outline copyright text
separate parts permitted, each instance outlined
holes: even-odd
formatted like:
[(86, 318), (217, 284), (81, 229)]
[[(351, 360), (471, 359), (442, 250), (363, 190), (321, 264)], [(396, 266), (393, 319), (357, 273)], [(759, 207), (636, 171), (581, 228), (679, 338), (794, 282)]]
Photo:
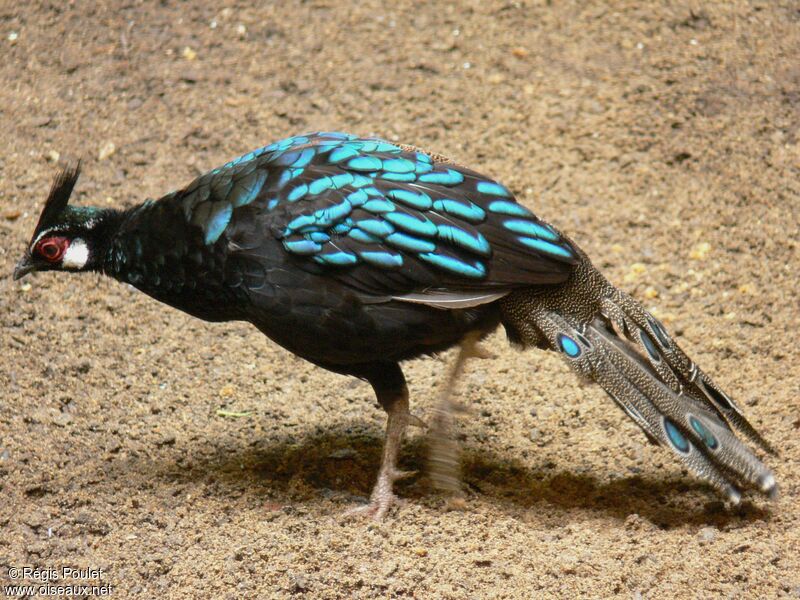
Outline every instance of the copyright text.
[(105, 581), (107, 574), (105, 570), (101, 568), (64, 566), (56, 568), (47, 568), (24, 566), (8, 566), (6, 573), (11, 583), (3, 585), (2, 589), (6, 597), (38, 597), (111, 596), (114, 588)]

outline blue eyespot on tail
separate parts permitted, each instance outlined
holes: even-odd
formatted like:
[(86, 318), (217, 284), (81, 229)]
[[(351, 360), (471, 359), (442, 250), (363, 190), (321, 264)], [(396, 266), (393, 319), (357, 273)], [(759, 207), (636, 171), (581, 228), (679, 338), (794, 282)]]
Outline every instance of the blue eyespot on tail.
[(640, 330), (640, 338), (647, 352), (652, 360), (657, 363), (661, 361), (661, 357), (657, 350), (653, 341), (650, 337), (644, 330)]
[(695, 416), (689, 416), (689, 423), (696, 433), (700, 436), (703, 441), (710, 449), (714, 450), (718, 448), (719, 444), (717, 440), (708, 430)]
[(668, 348), (670, 347), (670, 339), (663, 326), (660, 322), (650, 315), (648, 313), (647, 318), (649, 323), (659, 341), (663, 347)]
[(669, 441), (674, 448), (680, 452), (685, 454), (689, 452), (690, 448), (690, 443), (679, 429), (671, 420), (664, 418), (663, 423), (666, 434)]
[(581, 349), (577, 342), (565, 334), (558, 334), (557, 339), (557, 343), (561, 351), (569, 357), (572, 358), (577, 358), (581, 353)]

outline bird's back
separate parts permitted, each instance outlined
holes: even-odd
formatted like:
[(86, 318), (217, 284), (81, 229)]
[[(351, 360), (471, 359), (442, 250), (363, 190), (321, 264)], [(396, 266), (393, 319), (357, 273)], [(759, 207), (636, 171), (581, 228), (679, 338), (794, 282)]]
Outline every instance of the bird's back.
[(577, 261), (577, 251), (563, 236), (516, 201), (506, 187), (471, 170), (415, 148), (338, 133), (317, 133), (292, 137), (244, 155), (194, 180), (186, 187), (140, 209), (124, 230), (126, 277), (143, 290), (172, 305), (209, 320), (246, 318), (286, 347), (317, 362), (362, 360), (380, 349), (399, 359), (448, 347), (478, 322), (497, 323), (496, 309), (489, 305), (515, 288), (557, 283), (566, 280)]

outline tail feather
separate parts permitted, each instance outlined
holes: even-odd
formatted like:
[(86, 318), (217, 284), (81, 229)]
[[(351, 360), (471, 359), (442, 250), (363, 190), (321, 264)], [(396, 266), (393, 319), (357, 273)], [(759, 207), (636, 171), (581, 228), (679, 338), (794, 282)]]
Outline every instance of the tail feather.
[[(662, 445), (672, 449), (691, 470), (707, 480), (735, 504), (742, 497), (737, 485), (757, 486), (770, 476), (770, 472), (733, 434), (724, 421), (698, 399), (684, 392), (677, 393), (661, 380), (659, 373), (634, 350), (631, 344), (618, 337), (603, 318), (597, 318), (581, 331), (569, 325), (566, 320), (554, 313), (544, 315), (554, 333), (554, 345), (565, 353), (576, 370), (600, 384), (648, 435)], [(570, 346), (568, 340), (573, 340), (578, 349)]]
[(553, 293), (512, 295), (503, 301), (504, 321), (513, 338), (523, 343), (560, 351), (576, 371), (599, 384), (645, 433), (653, 441), (672, 450), (689, 469), (705, 479), (735, 504), (741, 499), (740, 488), (755, 488), (773, 497), (777, 491), (774, 475), (749, 448), (736, 437), (731, 425), (763, 449), (775, 453), (770, 444), (756, 432), (733, 401), (718, 388), (677, 345), (660, 323), (632, 298), (610, 285), (587, 261), (573, 283)]
[(622, 316), (622, 326), (627, 337), (641, 348), (651, 364), (675, 391), (685, 388), (696, 396), (707, 399), (717, 412), (721, 416), (754, 443), (770, 454), (777, 455), (777, 452), (771, 444), (761, 436), (747, 420), (739, 406), (716, 385), (683, 351), (671, 338), (662, 324), (631, 297), (623, 292), (614, 289), (614, 297), (603, 299), (602, 304), (603, 311), (612, 311), (614, 306)]

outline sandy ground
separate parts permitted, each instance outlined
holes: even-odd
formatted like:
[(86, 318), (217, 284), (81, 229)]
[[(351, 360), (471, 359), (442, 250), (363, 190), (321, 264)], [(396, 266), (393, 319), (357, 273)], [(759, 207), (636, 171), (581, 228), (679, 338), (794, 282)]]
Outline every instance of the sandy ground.
[[(0, 7), (0, 286), (0, 582), (10, 566), (99, 567), (115, 598), (387, 598), (800, 597), (798, 290), (800, 195), (800, 11), (796, 2), (673, 2), (640, 8), (640, 2), (393, 2), (317, 0), (266, 4), (198, 2), (4, 2)], [(459, 390), (471, 413), (460, 421), (467, 495), (467, 510), (447, 513), (425, 474), (426, 440), (414, 429), (400, 462), (424, 473), (398, 486), (407, 503), (381, 524), (342, 523), (337, 516), (367, 496), (378, 466), (384, 420), (367, 384), (324, 372), (290, 355), (242, 323), (209, 325), (158, 304), (127, 287), (93, 275), (44, 274), (16, 283), (9, 276), (30, 235), (59, 157), (84, 157), (77, 203), (123, 206), (161, 195), (226, 160), (289, 134), (323, 128), (373, 134), (438, 150), (506, 182), (527, 206), (573, 235), (608, 276), (662, 317), (687, 351), (745, 406), (752, 420), (782, 452), (770, 461), (782, 486), (776, 503), (751, 497), (733, 511), (639, 432), (598, 388), (581, 384), (555, 354), (511, 350), (500, 332), (489, 341), (496, 358), (471, 362)], [(414, 410), (424, 418), (435, 402), (448, 355), (407, 364)], [(249, 416), (221, 417), (220, 408)]]

